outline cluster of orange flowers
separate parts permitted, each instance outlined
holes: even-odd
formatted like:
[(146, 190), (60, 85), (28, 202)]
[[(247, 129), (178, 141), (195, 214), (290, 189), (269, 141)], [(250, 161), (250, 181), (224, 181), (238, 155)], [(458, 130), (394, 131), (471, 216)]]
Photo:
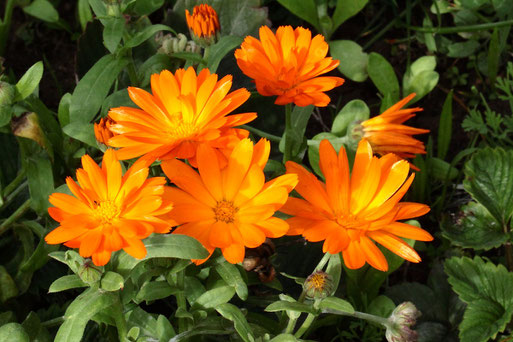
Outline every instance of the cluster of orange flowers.
[[(424, 152), (423, 144), (411, 137), (427, 131), (400, 125), (420, 108), (401, 109), (414, 95), (409, 96), (378, 116), (362, 123), (364, 137), (359, 144), (351, 173), (344, 147), (337, 152), (326, 139), (320, 143), (320, 166), (327, 182), (322, 182), (300, 165), (287, 161), (287, 173), (267, 182), (263, 171), (269, 157), (270, 143), (264, 139), (255, 144), (248, 139), (248, 131), (236, 127), (256, 119), (256, 113), (231, 114), (249, 98), (250, 94), (245, 88), (230, 92), (232, 76), (220, 78), (205, 68), (198, 74), (192, 67), (172, 73), (166, 70), (151, 77), (151, 92), (129, 86), (128, 95), (139, 108), (124, 107), (112, 108), (107, 119), (102, 119), (95, 129), (97, 139), (111, 148), (104, 153), (101, 168), (87, 155), (82, 158), (82, 168), (76, 171), (78, 184), (69, 177), (66, 181), (73, 196), (57, 193), (50, 196), (50, 216), (61, 224), (45, 237), (49, 244), (64, 243), (67, 247), (78, 248), (82, 257), (91, 257), (95, 265), (105, 265), (113, 252), (121, 249), (136, 258), (143, 258), (147, 253), (141, 240), (153, 233), (165, 233), (184, 234), (196, 238), (211, 253), (218, 247), (229, 263), (243, 262), (246, 247), (258, 247), (268, 238), (300, 234), (308, 241), (324, 241), (323, 250), (332, 254), (341, 253), (348, 268), (356, 269), (367, 263), (380, 270), (388, 270), (387, 262), (376, 242), (409, 261), (420, 262), (420, 257), (401, 237), (424, 241), (432, 240), (431, 235), (422, 229), (396, 221), (421, 216), (430, 210), (424, 204), (399, 202), (413, 181), (414, 174), (409, 175), (410, 164), (401, 158)], [(321, 34), (312, 38), (308, 28), (279, 27), (275, 35), (267, 26), (260, 29), (260, 40), (249, 36), (234, 54), (242, 71), (254, 80), (258, 91), (265, 96), (276, 95), (276, 104), (286, 104), (326, 106), (331, 99), (324, 93), (344, 83), (342, 78), (321, 75), (334, 69), (339, 62), (326, 57), (328, 46)], [(198, 36), (212, 36), (220, 27), (212, 7), (203, 5), (187, 17), (190, 28)], [(164, 177), (148, 178), (149, 165), (160, 159), (163, 172), (175, 186), (166, 186)], [(119, 160), (141, 157), (123, 175)], [(292, 216), (284, 221), (274, 216), (276, 210)], [(288, 196), (294, 188), (304, 199)]]

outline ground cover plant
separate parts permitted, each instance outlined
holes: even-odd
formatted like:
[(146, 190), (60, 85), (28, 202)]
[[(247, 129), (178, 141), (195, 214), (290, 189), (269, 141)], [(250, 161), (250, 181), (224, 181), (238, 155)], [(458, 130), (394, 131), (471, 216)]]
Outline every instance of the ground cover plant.
[(508, 341), (512, 339), (513, 299), (513, 137), (513, 79), (512, 46), (513, 4), (508, 0), (300, 0), (5, 0), (0, 18), (0, 341), (403, 341)]

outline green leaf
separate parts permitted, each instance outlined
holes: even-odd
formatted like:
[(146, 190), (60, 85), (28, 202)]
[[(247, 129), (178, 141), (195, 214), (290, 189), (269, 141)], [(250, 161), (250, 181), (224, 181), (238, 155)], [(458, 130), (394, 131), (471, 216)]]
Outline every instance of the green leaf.
[(438, 137), (438, 158), (442, 159), (446, 159), (445, 158), (449, 149), (452, 133), (452, 107), (453, 89), (448, 94), (444, 102), (440, 119)]
[(109, 51), (110, 53), (114, 53), (117, 49), (123, 35), (125, 26), (125, 19), (122, 17), (108, 17), (104, 18), (102, 22), (104, 26), (103, 35), (103, 42), (105, 46)]
[(507, 224), (510, 220), (513, 213), (513, 176), (513, 150), (506, 151), (500, 148), (493, 149), (489, 148), (485, 148), (475, 153), (471, 159), (465, 166), (465, 173), (464, 188), (475, 200), (483, 205), (501, 225)]
[(51, 342), (52, 340), (49, 333), (46, 328), (42, 326), (40, 320), (38, 316), (35, 312), (31, 311), (27, 316), (22, 325), (23, 329), (28, 333), (30, 341), (33, 342)]
[(278, 0), (279, 3), (292, 13), (302, 19), (309, 23), (317, 29), (317, 31), (321, 31), (319, 23), (317, 8), (316, 4), (314, 0), (303, 0), (299, 1), (295, 0)]
[(369, 305), (367, 309), (367, 313), (375, 315), (382, 317), (387, 318), (391, 315), (396, 306), (392, 300), (388, 296), (380, 295), (373, 299)]
[(211, 308), (216, 308), (222, 304), (226, 303), (232, 298), (235, 293), (234, 287), (230, 286), (221, 286), (216, 288), (209, 290), (204, 293), (199, 297), (197, 299), (193, 304), (193, 308), (202, 308), (206, 309)]
[(116, 272), (108, 271), (102, 277), (100, 284), (101, 289), (105, 290), (106, 291), (116, 291), (120, 289), (123, 289), (124, 285), (124, 280), (122, 276)]
[(333, 285), (334, 283), (333, 289), (330, 294), (330, 295), (334, 295), (339, 286), (342, 270), (342, 260), (341, 255), (342, 254), (338, 253), (330, 256), (326, 270), (326, 273), (330, 275), (332, 277)]
[(157, 319), (157, 325), (156, 329), (157, 335), (160, 341), (169, 341), (170, 339), (176, 335), (176, 333), (173, 327), (169, 321), (165, 316), (161, 315), (159, 315)]
[(134, 309), (127, 314), (127, 324), (129, 328), (136, 327), (140, 328), (139, 332), (139, 336), (143, 336), (153, 338), (158, 338), (157, 331), (157, 320), (153, 316), (142, 309), (136, 305), (135, 309)]
[(151, 75), (155, 73), (159, 73), (165, 69), (171, 70), (173, 68), (174, 64), (170, 56), (162, 54), (156, 54), (147, 59), (138, 69), (138, 79), (141, 80), (141, 86), (147, 86), (150, 82)]
[(132, 48), (138, 46), (155, 35), (158, 31), (169, 31), (175, 34), (177, 33), (170, 27), (162, 24), (156, 24), (144, 28), (144, 29), (138, 32), (127, 41), (124, 45), (125, 48)]
[(49, 288), (48, 293), (52, 293), (64, 291), (69, 289), (83, 287), (87, 287), (88, 285), (81, 280), (79, 276), (78, 276), (74, 274), (72, 275), (68, 275), (61, 277), (57, 279), (51, 284)]
[(462, 212), (454, 223), (443, 222), (441, 225), (443, 235), (450, 240), (452, 244), (466, 248), (470, 248), (478, 250), (488, 250), (492, 248), (498, 248), (504, 244), (508, 239), (508, 234), (504, 232), (502, 227), (495, 218), (491, 216), (487, 209), (480, 204), (475, 202), (470, 202), (462, 208)]
[(60, 327), (55, 338), (55, 342), (80, 342), (86, 325), (91, 318), (98, 312), (113, 305), (117, 298), (112, 294), (108, 292), (102, 292), (92, 289), (88, 289), (78, 296), (68, 307), (64, 316), (64, 322)]
[(331, 132), (332, 133), (338, 136), (343, 136), (351, 132), (347, 130), (351, 127), (351, 125), (358, 121), (363, 121), (369, 119), (370, 111), (366, 103), (361, 100), (352, 100), (345, 105), (339, 112), (336, 116), (334, 120), (332, 125)]
[(471, 259), (466, 257), (458, 258), (454, 257), (445, 261), (445, 270), (449, 277), (448, 280), (455, 292), (459, 295), (460, 299), (468, 304), (467, 308), (460, 326), (460, 332), (459, 336), (462, 342), (483, 342), (496, 337), (497, 333), (502, 332), (511, 320), (513, 312), (513, 273), (507, 271), (505, 267), (501, 265), (497, 266), (478, 257)]
[(245, 283), (237, 266), (225, 261), (215, 266), (217, 272), (226, 283), (234, 288), (239, 298), (243, 300), (246, 300), (248, 296), (248, 289), (246, 283)]
[(73, 122), (63, 127), (63, 132), (70, 137), (85, 143), (90, 146), (97, 147), (98, 145), (94, 133), (94, 125), (91, 123), (77, 122)]
[(152, 281), (144, 284), (141, 288), (137, 294), (136, 298), (136, 302), (139, 303), (143, 301), (149, 302), (154, 300), (166, 298), (178, 292), (178, 289), (174, 288), (169, 285), (167, 281)]
[(436, 179), (444, 181), (451, 180), (455, 179), (458, 175), (458, 170), (447, 162), (441, 159), (435, 157), (427, 158), (426, 163), (429, 175)]
[(220, 304), (216, 309), (223, 317), (233, 322), (236, 330), (243, 341), (248, 342), (254, 342), (254, 337), (253, 332), (241, 310), (235, 306), (229, 303)]
[(154, 12), (160, 8), (161, 8), (165, 1), (166, 0), (136, 0), (135, 3), (134, 9), (135, 13), (139, 15), (140, 16), (148, 15)]
[(495, 28), (492, 34), (489, 45), (488, 50), (488, 60), (487, 58), (488, 66), (488, 75), (490, 82), (490, 84), (494, 85), (498, 71), (499, 60), (500, 58), (499, 37), (498, 30), (499, 29)]
[(61, 99), (59, 103), (58, 112), (58, 119), (61, 127), (64, 127), (69, 124), (70, 120), (69, 110), (71, 102), (71, 97), (73, 96), (69, 93), (66, 93)]
[(70, 107), (70, 120), (71, 124), (82, 123), (89, 123), (97, 114), (104, 100), (117, 77), (120, 72), (129, 61), (125, 58), (118, 59), (113, 55), (106, 55), (99, 60), (84, 76), (77, 85), (72, 95)]
[(29, 68), (25, 74), (21, 78), (17, 83), (15, 87), (16, 87), (17, 92), (16, 96), (14, 100), (15, 102), (20, 101), (24, 99), (30, 95), (38, 86), (43, 74), (43, 62), (39, 61)]
[(338, 40), (329, 42), (331, 56), (340, 61), (338, 68), (339, 71), (348, 78), (356, 82), (362, 82), (366, 80), (368, 76), (367, 71), (368, 60), (369, 58), (368, 54), (363, 51), (361, 46), (355, 42), (350, 40)]
[(85, 31), (87, 23), (91, 21), (92, 21), (92, 13), (89, 4), (88, 0), (78, 0), (77, 8), (78, 10), (78, 15), (82, 30), (83, 31)]
[(30, 342), (29, 336), (22, 326), (17, 323), (9, 323), (0, 327), (0, 341), (26, 342)]
[(271, 303), (264, 310), (268, 312), (289, 311), (298, 312), (303, 312), (312, 314), (316, 315), (317, 311), (310, 305), (298, 302), (293, 302), (282, 300)]
[(477, 51), (480, 46), (479, 42), (476, 40), (472, 39), (465, 42), (461, 42), (455, 43), (448, 45), (448, 51), (447, 56), (455, 58), (461, 58), (468, 57), (472, 55)]
[(306, 147), (306, 140), (305, 133), (308, 122), (314, 108), (313, 104), (305, 107), (295, 106), (291, 114), (291, 130), (285, 130), (282, 140), (280, 141), (279, 148), (282, 153), (284, 153), (286, 145), (286, 140), (289, 140), (289, 146), (291, 150), (291, 156), (294, 157), (299, 155)]
[(5, 126), (10, 123), (12, 117), (13, 111), (13, 107), (10, 105), (2, 104), (4, 105), (0, 105), (0, 127), (1, 127)]
[(27, 157), (26, 162), (26, 170), (30, 193), (32, 200), (32, 208), (40, 215), (45, 213), (50, 205), (48, 200), (49, 196), (54, 190), (54, 185), (52, 165), (49, 159), (39, 154)]
[(341, 24), (361, 11), (365, 6), (368, 2), (368, 0), (337, 0), (336, 7), (332, 20), (333, 20), (333, 31), (335, 31)]
[(296, 342), (298, 341), (293, 334), (279, 334), (269, 341), (270, 342)]
[(423, 56), (413, 62), (403, 77), (403, 96), (405, 97), (412, 93), (416, 93), (416, 96), (410, 101), (410, 105), (416, 102), (426, 95), (438, 84), (439, 74), (434, 70), (436, 66), (436, 58), (433, 56)]
[(210, 53), (208, 57), (207, 67), (211, 73), (215, 73), (221, 61), (229, 52), (233, 50), (241, 44), (243, 40), (243, 38), (236, 36), (222, 36), (218, 42), (210, 47)]
[(338, 312), (347, 313), (351, 314), (354, 313), (354, 309), (352, 305), (348, 302), (342, 299), (335, 297), (326, 297), (319, 303), (319, 307), (322, 311), (327, 309), (336, 311), (337, 312), (329, 311), (330, 313), (334, 313)]
[(399, 97), (399, 83), (396, 76), (395, 72), (391, 64), (381, 55), (377, 53), (373, 52), (369, 54), (367, 70), (369, 76), (375, 85), (382, 95), (390, 94), (391, 98), (394, 103), (398, 101)]
[(7, 271), (4, 266), (0, 265), (0, 299), (2, 303), (6, 302), (8, 300), (17, 296), (19, 292), (15, 282), (14, 281), (11, 276)]
[(30, 5), (23, 7), (23, 11), (28, 14), (34, 17), (47, 22), (54, 23), (59, 20), (59, 15), (57, 11), (53, 6), (48, 0), (34, 0)]
[(473, 10), (477, 9), (486, 3), (490, 1), (486, 0), (460, 0), (461, 6), (467, 9)]

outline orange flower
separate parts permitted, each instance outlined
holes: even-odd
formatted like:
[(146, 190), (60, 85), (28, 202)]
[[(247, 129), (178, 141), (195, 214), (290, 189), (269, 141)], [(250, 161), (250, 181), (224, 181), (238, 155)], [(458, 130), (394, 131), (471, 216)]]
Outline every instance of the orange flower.
[(110, 127), (116, 122), (109, 117), (105, 117), (107, 118), (101, 118), (100, 122), (94, 124), (94, 131), (97, 142), (107, 145), (108, 140), (115, 135), (110, 129)]
[[(283, 175), (266, 183), (263, 169), (269, 157), (270, 143), (262, 138), (254, 147), (250, 139), (244, 139), (237, 144), (230, 155), (227, 167), (221, 169), (213, 149), (206, 145), (198, 147), (198, 173), (183, 162), (176, 160), (169, 160), (162, 163), (162, 170), (178, 188), (167, 188), (165, 197), (173, 201), (174, 207), (169, 216), (181, 225), (172, 233), (189, 235), (199, 240), (211, 254), (216, 247), (220, 247), (224, 256), (231, 264), (244, 261), (245, 247), (254, 248), (260, 246), (267, 237), (275, 238), (282, 236), (288, 231), (289, 227), (285, 221), (272, 216), (286, 201), (289, 193), (297, 183), (297, 175)], [(207, 259), (194, 261), (201, 264)]]
[(193, 13), (191, 16), (190, 11), (186, 10), (186, 18), (187, 24), (191, 32), (191, 36), (194, 38), (205, 41), (206, 44), (212, 43), (215, 39), (220, 27), (218, 16), (216, 12), (212, 7), (207, 4), (201, 4), (193, 8)]
[(381, 158), (375, 157), (369, 143), (364, 138), (358, 145), (351, 176), (345, 150), (341, 149), (338, 155), (327, 139), (320, 143), (320, 167), (326, 179), (326, 184), (321, 183), (315, 176), (296, 163), (290, 161), (286, 163), (287, 173), (298, 174), (299, 182), (295, 189), (304, 199), (290, 197), (280, 211), (293, 216), (287, 220), (291, 228), (287, 235), (296, 235), (301, 234), (309, 241), (315, 242), (324, 240), (323, 251), (335, 254), (341, 252), (346, 265), (351, 269), (358, 269), (368, 262), (372, 267), (384, 271), (388, 270), (388, 264), (383, 254), (372, 240), (382, 245), (401, 257), (412, 262), (421, 262), (418, 254), (404, 241), (400, 237), (429, 242), (433, 238), (429, 233), (417, 227), (396, 221), (425, 215), (430, 209), (426, 204), (399, 202), (413, 181), (414, 174), (408, 177), (409, 165), (407, 161), (399, 159), (396, 155), (388, 154)]
[(104, 154), (101, 169), (87, 154), (82, 157), (82, 169), (78, 169), (76, 173), (78, 184), (69, 177), (65, 180), (73, 196), (62, 193), (53, 193), (49, 198), (50, 203), (55, 206), (48, 209), (50, 216), (61, 224), (44, 238), (48, 244), (58, 244), (63, 243), (70, 248), (79, 248), (80, 255), (84, 257), (92, 257), (93, 263), (98, 266), (105, 265), (109, 260), (112, 252), (122, 249), (135, 258), (140, 259), (146, 255), (146, 249), (141, 240), (153, 233), (167, 233), (175, 222), (162, 219), (172, 208), (172, 203), (162, 197), (166, 181), (164, 177), (147, 178), (149, 172), (147, 160), (140, 159), (122, 176), (121, 166), (113, 150), (109, 148)]
[(248, 113), (226, 116), (249, 98), (250, 93), (244, 88), (228, 93), (232, 84), (232, 76), (228, 75), (219, 80), (217, 74), (211, 74), (208, 69), (203, 69), (198, 76), (192, 66), (186, 70), (178, 69), (174, 75), (166, 70), (152, 76), (151, 81), (153, 95), (139, 88), (128, 87), (130, 97), (141, 109), (122, 107), (110, 109), (109, 116), (118, 123), (109, 128), (118, 135), (108, 140), (109, 146), (122, 148), (116, 152), (120, 160), (130, 159), (143, 155), (164, 160), (175, 158), (188, 159), (194, 166), (197, 147), (201, 144), (208, 144), (217, 150), (218, 156), (228, 155), (235, 144), (241, 139), (247, 137), (249, 133), (245, 130), (232, 128), (246, 123), (256, 118), (256, 113)]
[(422, 111), (422, 108), (401, 109), (417, 94), (413, 93), (398, 102), (381, 114), (361, 123), (364, 133), (363, 137), (367, 139), (371, 145), (374, 152), (383, 155), (389, 153), (394, 153), (403, 158), (414, 158), (416, 154), (426, 154), (424, 144), (420, 141), (413, 138), (412, 135), (428, 133), (430, 130), (410, 127), (401, 124), (416, 115), (416, 112)]
[(338, 77), (317, 77), (339, 66), (339, 61), (326, 56), (329, 48), (322, 35), (317, 35), (312, 39), (310, 30), (300, 27), (293, 30), (291, 26), (279, 26), (275, 36), (267, 26), (262, 26), (259, 31), (260, 40), (250, 36), (246, 37), (240, 48), (235, 51), (235, 55), (238, 65), (244, 74), (255, 80), (257, 91), (264, 96), (278, 95), (275, 104), (284, 105), (292, 102), (299, 106), (315, 105), (321, 107), (329, 105), (330, 99), (324, 92), (339, 86), (345, 81)]

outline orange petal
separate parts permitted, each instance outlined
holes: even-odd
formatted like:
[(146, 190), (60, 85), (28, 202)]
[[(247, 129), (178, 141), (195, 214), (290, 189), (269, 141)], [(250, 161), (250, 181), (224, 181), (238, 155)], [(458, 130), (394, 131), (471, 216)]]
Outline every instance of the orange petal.
[(227, 261), (233, 264), (239, 263), (243, 261), (244, 259), (245, 249), (243, 245), (241, 244), (233, 244), (225, 248), (222, 248), (222, 251), (223, 255)]

